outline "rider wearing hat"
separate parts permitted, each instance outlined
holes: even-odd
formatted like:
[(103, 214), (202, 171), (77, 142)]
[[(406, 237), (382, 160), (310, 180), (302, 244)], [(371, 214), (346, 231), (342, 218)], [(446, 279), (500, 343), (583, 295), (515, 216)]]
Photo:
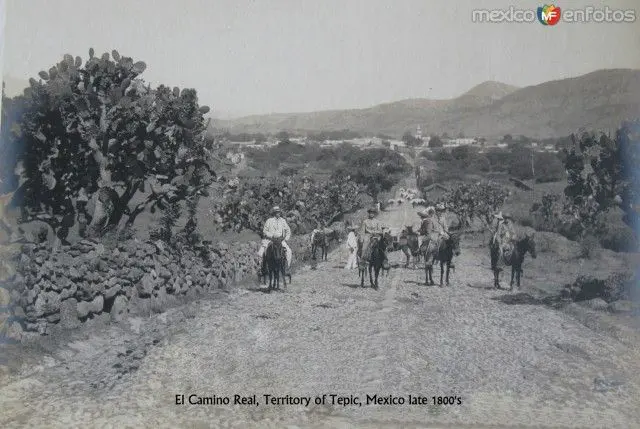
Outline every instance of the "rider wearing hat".
[(420, 235), (426, 237), (420, 247), (426, 246), (430, 243), (440, 239), (441, 237), (448, 238), (448, 229), (444, 213), (447, 209), (443, 203), (438, 203), (435, 207), (431, 206), (419, 213), (419, 216), (423, 218), (420, 230)]
[[(360, 238), (362, 241), (362, 258), (366, 260), (370, 259), (371, 250), (370, 246), (371, 238), (374, 234), (380, 234), (380, 235), (384, 233), (384, 225), (374, 218), (377, 213), (377, 209), (372, 207), (373, 208), (368, 209), (368, 218), (363, 221), (360, 230)], [(386, 260), (386, 252), (385, 254), (385, 262)]]
[(512, 249), (512, 241), (516, 235), (511, 214), (499, 212), (499, 213), (493, 216), (497, 219), (496, 231), (494, 237), (494, 241), (500, 244), (501, 253), (507, 256)]
[[(287, 265), (287, 269), (289, 269), (292, 261), (292, 252), (287, 243), (291, 236), (291, 230), (285, 219), (281, 216), (282, 212), (279, 206), (274, 206), (272, 210), (273, 216), (266, 221), (263, 228), (263, 237), (258, 254), (262, 263), (265, 251), (269, 244), (271, 239), (281, 237), (283, 237), (282, 244), (285, 250)], [(262, 265), (264, 268), (264, 263)]]

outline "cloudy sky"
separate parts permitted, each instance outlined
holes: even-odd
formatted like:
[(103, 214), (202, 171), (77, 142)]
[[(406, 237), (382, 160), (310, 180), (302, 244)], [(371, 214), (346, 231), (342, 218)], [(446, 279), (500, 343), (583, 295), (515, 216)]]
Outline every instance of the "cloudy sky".
[[(456, 1), (398, 0), (187, 0), (177, 1), (145, 0), (8, 0), (4, 53), (4, 78), (26, 80), (60, 60), (65, 53), (87, 58), (89, 46), (99, 54), (116, 49), (122, 54), (147, 63), (146, 80), (154, 84), (197, 88), (201, 103), (210, 105), (219, 114), (243, 114), (304, 111), (363, 107), (406, 98), (454, 98), (482, 81), (494, 80), (518, 86), (525, 86), (586, 73), (603, 68), (640, 68), (640, 3), (634, 0), (606, 1), (611, 9), (637, 9), (638, 20), (633, 24), (577, 23), (560, 22), (555, 26), (544, 26), (539, 23), (472, 23), (473, 8), (504, 9), (511, 7), (533, 10), (543, 4), (531, 1)], [(601, 3), (571, 1), (572, 9)]]

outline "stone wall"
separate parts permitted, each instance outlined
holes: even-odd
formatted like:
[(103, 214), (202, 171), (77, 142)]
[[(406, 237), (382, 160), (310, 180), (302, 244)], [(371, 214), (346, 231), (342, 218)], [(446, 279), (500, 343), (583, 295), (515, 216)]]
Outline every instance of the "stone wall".
[(145, 315), (198, 296), (209, 290), (225, 287), (257, 272), (258, 263), (256, 255), (257, 243), (234, 244), (233, 248), (223, 243), (193, 249), (178, 251), (169, 248), (162, 242), (144, 242), (133, 239), (108, 248), (104, 244), (87, 240), (52, 251), (47, 245), (24, 244), (19, 253), (13, 255), (13, 271), (6, 276), (2, 286), (5, 293), (9, 293), (11, 300), (11, 318), (20, 323), (23, 333), (48, 334), (58, 329), (72, 328), (92, 319), (119, 321), (129, 313)]
[[(208, 291), (226, 287), (242, 281), (256, 281), (259, 264), (257, 256), (258, 242), (236, 243), (231, 244), (217, 243), (190, 249), (174, 250), (161, 241), (154, 242), (132, 239), (111, 244), (87, 240), (53, 250), (49, 244), (14, 244), (4, 247), (0, 293), (3, 311), (0, 320), (0, 337), (21, 340), (33, 335), (51, 334), (56, 331), (78, 327), (87, 322), (117, 322), (130, 315), (147, 315), (198, 297)], [(311, 261), (310, 235), (293, 236), (289, 244), (294, 254), (293, 270)], [(346, 216), (346, 221), (358, 224), (366, 217), (365, 210)], [(331, 226), (340, 230), (342, 238), (346, 238), (346, 227), (343, 221)], [(334, 242), (332, 248), (342, 244)]]

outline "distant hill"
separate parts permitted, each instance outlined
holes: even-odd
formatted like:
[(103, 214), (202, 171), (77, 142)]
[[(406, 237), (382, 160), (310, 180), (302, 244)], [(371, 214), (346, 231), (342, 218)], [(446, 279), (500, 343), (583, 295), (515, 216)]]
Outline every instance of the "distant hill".
[(506, 134), (523, 135), (538, 138), (547, 138), (567, 135), (582, 128), (602, 130), (617, 128), (621, 121), (640, 115), (640, 70), (624, 69), (610, 69), (596, 71), (582, 76), (547, 82), (537, 85), (519, 88), (493, 81), (483, 82), (455, 99), (446, 100), (411, 99), (378, 105), (370, 108), (299, 113), (249, 116), (228, 121), (220, 120), (213, 121), (212, 125), (236, 133), (244, 132), (311, 131), (347, 129), (363, 133), (380, 133), (399, 136), (406, 131), (413, 131), (419, 124), (425, 133), (447, 133), (451, 135), (462, 133), (469, 136), (501, 137)]

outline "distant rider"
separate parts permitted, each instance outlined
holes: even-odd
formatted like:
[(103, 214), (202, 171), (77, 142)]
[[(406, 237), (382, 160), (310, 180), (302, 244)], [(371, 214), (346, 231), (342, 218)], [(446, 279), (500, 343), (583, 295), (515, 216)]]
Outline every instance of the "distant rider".
[[(368, 218), (363, 221), (360, 231), (360, 238), (362, 241), (362, 258), (366, 261), (370, 261), (371, 257), (371, 239), (374, 234), (381, 235), (384, 233), (384, 225), (375, 218), (378, 211), (375, 207), (368, 210)], [(385, 251), (384, 262), (385, 266), (389, 265)]]
[(263, 228), (263, 237), (258, 254), (262, 263), (262, 270), (265, 270), (264, 258), (264, 254), (272, 238), (284, 237), (282, 243), (285, 250), (287, 266), (287, 271), (289, 270), (292, 259), (292, 252), (287, 242), (291, 237), (291, 230), (286, 221), (281, 215), (281, 211), (280, 207), (276, 206), (272, 209), (273, 216), (266, 221)]

